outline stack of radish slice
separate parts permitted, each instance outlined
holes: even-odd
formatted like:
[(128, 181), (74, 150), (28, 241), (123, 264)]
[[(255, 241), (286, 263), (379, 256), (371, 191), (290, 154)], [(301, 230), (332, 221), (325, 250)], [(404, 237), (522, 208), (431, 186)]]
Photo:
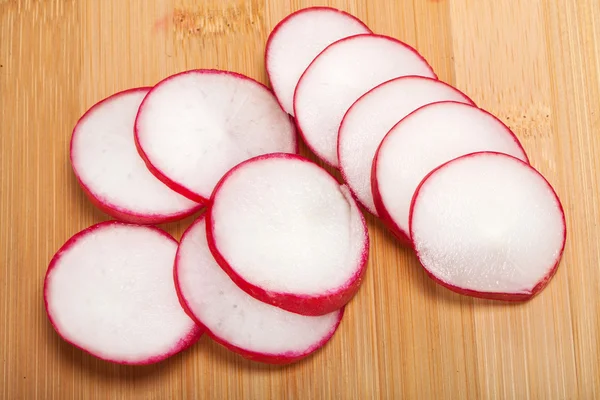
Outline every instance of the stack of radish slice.
[[(400, 240), (411, 245), (428, 275), (444, 286), (462, 294), (504, 300), (526, 300), (542, 289), (556, 271), (566, 240), (563, 207), (549, 183), (529, 165), (524, 149), (509, 128), (458, 90), (438, 80), (430, 65), (415, 49), (395, 39), (375, 34), (356, 17), (332, 8), (316, 7), (293, 12), (276, 26), (266, 43), (265, 64), (274, 93), (253, 79), (230, 71), (190, 70), (168, 77), (151, 88), (138, 88), (117, 93), (91, 107), (76, 124), (71, 141), (71, 163), (78, 181), (94, 205), (117, 220), (95, 225), (73, 236), (55, 255), (45, 277), (44, 298), (48, 316), (55, 330), (67, 341), (101, 359), (124, 364), (156, 363), (194, 344), (203, 332), (219, 343), (249, 359), (270, 363), (288, 363), (304, 358), (321, 347), (336, 333), (346, 306), (359, 289), (365, 273), (369, 251), (368, 229), (357, 202), (384, 222)], [(135, 224), (154, 224), (178, 220), (202, 209), (207, 208), (177, 242), (161, 229)], [(319, 158), (340, 170), (345, 182), (339, 182), (315, 163), (298, 155), (296, 128)]]
[[(528, 164), (528, 158), (514, 133), (496, 117), (478, 107), (464, 94), (438, 79), (424, 58), (408, 45), (382, 35), (359, 33), (329, 44), (310, 63), (301, 76), (286, 73), (284, 60), (300, 46), (303, 37), (292, 32), (312, 31), (313, 27), (301, 22), (314, 13), (338, 21), (345, 18), (347, 27), (355, 26), (354, 18), (341, 13), (312, 10), (299, 12), (287, 18), (273, 32), (267, 44), (266, 55), (268, 75), (274, 82), (275, 95), (284, 103), (289, 97), (290, 88), (294, 87), (293, 108), (298, 128), (307, 144), (324, 162), (339, 168), (354, 197), (373, 215), (380, 217), (401, 242), (411, 245), (429, 275), (451, 290), (480, 297), (519, 300), (530, 298), (544, 286), (555, 271), (564, 249), (566, 234), (564, 214), (559, 199), (544, 178)], [(487, 178), (486, 184), (474, 185), (482, 190), (450, 190), (447, 196), (427, 196), (433, 178), (444, 176), (443, 170), (460, 163), (439, 167), (451, 160), (485, 152), (464, 162), (475, 167), (474, 175), (486, 171), (482, 164), (519, 165), (505, 170), (506, 183), (491, 173), (472, 180)], [(471, 178), (466, 174), (449, 185), (457, 187)], [(534, 180), (545, 189), (531, 192)], [(515, 208), (511, 216), (506, 215), (508, 206)], [(298, 57), (313, 55), (301, 52)], [(513, 186), (502, 186), (511, 181)], [(420, 204), (429, 200), (427, 207)], [(420, 232), (417, 238), (411, 232)]]

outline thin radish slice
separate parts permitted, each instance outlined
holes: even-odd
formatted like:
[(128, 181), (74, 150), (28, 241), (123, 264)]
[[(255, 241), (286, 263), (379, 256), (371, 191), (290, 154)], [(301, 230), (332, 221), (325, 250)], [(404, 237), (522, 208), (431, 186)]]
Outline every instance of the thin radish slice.
[(456, 102), (437, 102), (420, 108), (409, 115), (392, 128), (382, 141), (373, 162), (372, 179), (374, 202), (379, 215), (401, 241), (410, 241), (408, 225), (411, 199), (419, 183), (431, 170), (452, 159), (469, 153), (481, 151), (494, 151), (508, 154), (525, 161), (528, 160), (524, 150), (516, 137), (505, 124), (487, 112), (473, 106)]
[(315, 57), (330, 44), (340, 39), (354, 35), (371, 33), (370, 29), (361, 21), (355, 17), (343, 11), (327, 7), (309, 7), (291, 14), (278, 23), (269, 36), (266, 47), (265, 58), (266, 69), (275, 94), (283, 109), (293, 116), (293, 97), (296, 86), (302, 74)]
[(434, 102), (445, 101), (455, 101), (470, 104), (474, 104), (465, 94), (445, 83), (434, 79), (416, 76), (407, 76), (388, 81), (372, 89), (357, 100), (350, 108), (344, 117), (340, 126), (338, 137), (338, 158), (342, 175), (355, 196), (368, 211), (377, 216), (371, 188), (371, 172), (373, 160), (378, 147), (389, 130), (398, 122), (410, 113), (423, 106)]
[(294, 97), (294, 111), (298, 127), (308, 146), (321, 158), (334, 167), (338, 167), (337, 152), (337, 140), (338, 130), (343, 117), (351, 105), (363, 94), (374, 87), (392, 78), (409, 75), (415, 75), (435, 78), (436, 76), (426, 61), (416, 50), (406, 44), (387, 36), (362, 34), (342, 39), (330, 45), (313, 60), (298, 82)]
[(439, 283), (458, 293), (492, 299), (520, 301), (529, 299), (545, 287), (557, 269), (566, 242), (566, 229), (563, 209), (552, 187), (536, 170), (520, 160), (504, 154), (488, 152), (469, 154), (453, 160), (432, 171), (420, 185), (413, 200), (410, 229), (417, 256), (429, 275)]
[(194, 343), (201, 334), (201, 330), (185, 312), (179, 302), (173, 281), (173, 265), (178, 243), (165, 232), (156, 228), (110, 221), (95, 225), (80, 232), (67, 241), (56, 254), (49, 265), (44, 284), (44, 300), (49, 319), (57, 333), (66, 341), (98, 358), (115, 363), (137, 365), (156, 363), (185, 349)]
[(294, 362), (307, 356), (323, 346), (332, 336), (340, 323), (343, 313), (343, 309), (321, 316), (305, 316), (289, 312), (257, 300), (236, 286), (226, 273), (221, 269), (210, 253), (206, 237), (206, 223), (203, 215), (184, 233), (176, 256), (175, 271), (175, 280), (182, 302), (196, 321), (213, 339), (233, 351), (245, 357), (256, 361), (279, 364)]
[(181, 219), (199, 210), (202, 206), (175, 192), (163, 184), (149, 171), (137, 152), (134, 140), (133, 130), (135, 118), (140, 104), (151, 88), (138, 88), (117, 93), (101, 101), (89, 109), (76, 124), (71, 138), (70, 153), (72, 167), (81, 186), (90, 199), (99, 209), (115, 218), (125, 221), (146, 224), (164, 223)]
[(346, 187), (340, 186), (334, 178), (317, 165), (299, 156), (284, 154), (273, 154), (254, 158), (235, 167), (220, 181), (212, 196), (212, 206), (207, 217), (207, 232), (210, 249), (216, 260), (238, 286), (259, 300), (295, 313), (307, 315), (323, 315), (339, 309), (349, 301), (359, 288), (366, 266), (369, 245), (367, 228), (363, 217)]
[(135, 124), (135, 138), (140, 154), (153, 174), (174, 190), (195, 201), (206, 202), (218, 180), (232, 167), (245, 160), (258, 155), (276, 152), (297, 152), (297, 143), (295, 129), (289, 116), (281, 109), (274, 96), (265, 86), (245, 76), (231, 72), (211, 70), (191, 70), (166, 78), (152, 89), (141, 104)]

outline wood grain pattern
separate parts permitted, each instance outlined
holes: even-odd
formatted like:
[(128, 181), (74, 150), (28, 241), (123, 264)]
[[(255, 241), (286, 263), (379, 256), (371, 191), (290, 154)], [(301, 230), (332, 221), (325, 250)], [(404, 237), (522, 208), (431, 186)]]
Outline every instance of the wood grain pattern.
[[(596, 0), (333, 0), (325, 2), (290, 0), (0, 0), (0, 301), (0, 399), (216, 399), (235, 398), (258, 399), (383, 398), (432, 399), (600, 399), (600, 119), (600, 2)], [(202, 67), (230, 69), (267, 82), (263, 59), (265, 39), (277, 21), (300, 7), (328, 4), (349, 11), (365, 21), (376, 32), (391, 35), (418, 47), (442, 78), (468, 93), (478, 104), (496, 114), (516, 131), (534, 164), (557, 189), (565, 208), (568, 227), (567, 249), (557, 274), (545, 291), (528, 303), (513, 305), (461, 297), (434, 284), (423, 273), (411, 252), (397, 245), (378, 221), (369, 217), (372, 251), (366, 280), (331, 343), (313, 357), (290, 367), (271, 367), (248, 362), (204, 338), (190, 350), (159, 365), (133, 368), (106, 364), (65, 345), (51, 329), (44, 312), (41, 292), (43, 276), (51, 256), (73, 233), (107, 218), (91, 206), (77, 185), (68, 162), (68, 140), (76, 120), (91, 104), (120, 89), (152, 84), (170, 74), (187, 69)], [(165, 226), (178, 238), (190, 220)]]

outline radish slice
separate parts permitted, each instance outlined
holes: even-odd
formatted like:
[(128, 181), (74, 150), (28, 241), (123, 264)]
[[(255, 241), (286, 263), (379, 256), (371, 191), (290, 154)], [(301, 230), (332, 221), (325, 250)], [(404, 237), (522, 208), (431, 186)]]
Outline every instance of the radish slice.
[(409, 75), (415, 75), (436, 78), (435, 74), (425, 60), (411, 47), (395, 39), (386, 36), (362, 34), (342, 39), (330, 45), (315, 58), (300, 78), (294, 96), (294, 110), (298, 127), (308, 146), (322, 159), (334, 167), (338, 167), (337, 152), (337, 138), (339, 126), (346, 111), (359, 97), (372, 88), (392, 78)]
[(371, 188), (371, 172), (373, 159), (379, 145), (389, 130), (400, 120), (415, 110), (427, 104), (442, 101), (453, 101), (474, 104), (468, 97), (450, 85), (434, 79), (416, 76), (410, 76), (393, 79), (374, 88), (359, 98), (350, 108), (344, 117), (340, 126), (338, 138), (338, 156), (342, 175), (355, 196), (371, 214), (377, 215)]
[(220, 182), (213, 193), (212, 206), (207, 217), (209, 246), (216, 260), (238, 286), (259, 300), (295, 313), (307, 315), (323, 315), (338, 309), (345, 305), (358, 290), (366, 267), (369, 243), (365, 221), (349, 191), (319, 166), (299, 156), (284, 154), (273, 154), (255, 158), (236, 166)]
[(174, 221), (185, 217), (199, 210), (200, 205), (171, 190), (150, 173), (136, 150), (133, 134), (134, 121), (140, 104), (150, 88), (138, 88), (117, 93), (101, 101), (89, 109), (77, 123), (72, 134), (70, 150), (71, 162), (75, 174), (84, 191), (90, 199), (99, 209), (115, 218), (131, 222), (152, 224)]
[(297, 144), (294, 126), (288, 115), (281, 109), (272, 93), (263, 85), (245, 76), (231, 72), (211, 70), (192, 70), (168, 77), (153, 88), (141, 104), (135, 124), (135, 138), (140, 154), (153, 174), (174, 190), (191, 199), (200, 202), (207, 201), (218, 180), (232, 167), (245, 160), (258, 155), (275, 152), (297, 152)]
[(327, 7), (309, 7), (291, 14), (277, 24), (269, 36), (266, 47), (265, 58), (266, 69), (273, 89), (283, 109), (288, 113), (293, 115), (293, 97), (296, 86), (302, 74), (315, 57), (330, 44), (340, 39), (353, 35), (371, 33), (370, 29), (361, 21), (355, 17), (343, 11)]
[(544, 288), (555, 273), (565, 245), (566, 229), (563, 210), (559, 200), (550, 184), (534, 169), (524, 162), (504, 154), (484, 152), (463, 156), (447, 163), (433, 171), (421, 184), (414, 197), (411, 215), (411, 234), (417, 255), (421, 263), (432, 278), (455, 292), (478, 297), (506, 300), (527, 300)]
[(456, 157), (478, 151), (495, 151), (512, 155), (527, 162), (527, 156), (515, 135), (499, 120), (487, 112), (470, 105), (454, 102), (440, 102), (424, 106), (410, 114), (391, 129), (380, 145), (373, 162), (372, 178), (374, 201), (379, 215), (401, 241), (410, 241), (408, 225), (411, 199), (419, 183), (434, 168)]
[(109, 221), (95, 225), (78, 233), (65, 243), (52, 259), (47, 272), (44, 285), (44, 300), (49, 319), (57, 333), (66, 341), (98, 358), (120, 364), (149, 364), (161, 361), (187, 348), (199, 338), (201, 331), (182, 309), (173, 282), (173, 265), (178, 243), (164, 231), (154, 228)]
[(332, 336), (340, 323), (343, 313), (343, 309), (321, 316), (305, 316), (288, 312), (257, 300), (236, 286), (226, 273), (222, 270), (211, 255), (206, 238), (206, 223), (203, 215), (184, 233), (176, 256), (175, 271), (175, 280), (182, 302), (199, 325), (203, 326), (208, 334), (216, 341), (233, 351), (256, 361), (279, 364), (288, 363), (304, 358), (324, 345)]

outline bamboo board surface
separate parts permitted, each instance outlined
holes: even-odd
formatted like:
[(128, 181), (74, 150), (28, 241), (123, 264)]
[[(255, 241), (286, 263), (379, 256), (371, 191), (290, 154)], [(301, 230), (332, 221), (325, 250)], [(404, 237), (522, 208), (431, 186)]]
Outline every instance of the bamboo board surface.
[[(389, 398), (426, 399), (600, 399), (600, 2), (594, 0), (334, 0), (326, 2), (290, 0), (0, 0), (0, 399), (254, 399)], [(89, 106), (113, 92), (131, 87), (151, 85), (170, 74), (192, 68), (222, 68), (244, 73), (266, 83), (263, 56), (267, 35), (278, 21), (296, 9), (315, 4), (339, 7), (361, 18), (376, 32), (393, 36), (414, 45), (430, 62), (442, 79), (458, 87), (513, 128), (536, 166), (556, 188), (565, 209), (569, 235), (563, 261), (547, 289), (529, 303), (513, 305), (469, 298), (450, 293), (428, 279), (411, 253), (397, 244), (376, 219), (368, 217), (372, 245), (367, 277), (332, 341), (321, 351), (303, 362), (285, 367), (272, 367), (249, 362), (221, 348), (205, 337), (191, 349), (163, 363), (146, 367), (122, 367), (101, 362), (60, 341), (47, 321), (42, 302), (42, 280), (51, 255), (74, 233), (107, 217), (94, 209), (78, 186), (68, 163), (68, 141), (76, 120)], [(165, 227), (178, 238), (191, 219)]]

